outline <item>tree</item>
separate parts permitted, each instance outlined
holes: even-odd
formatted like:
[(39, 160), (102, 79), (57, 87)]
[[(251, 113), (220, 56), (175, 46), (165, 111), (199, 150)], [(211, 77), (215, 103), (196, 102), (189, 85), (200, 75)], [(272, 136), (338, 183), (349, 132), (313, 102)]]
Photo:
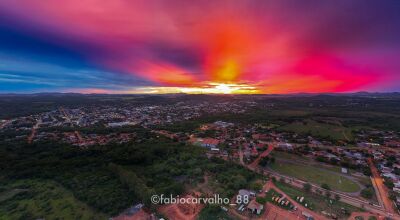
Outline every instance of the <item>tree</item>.
[(330, 191), (327, 191), (325, 194), (326, 197), (329, 198), (331, 197), (331, 195)]
[(260, 159), (262, 160), (259, 161), (259, 165), (264, 167), (268, 165), (270, 162), (270, 158), (268, 157), (264, 157)]
[(309, 183), (304, 183), (303, 186), (304, 191), (309, 192), (311, 191), (311, 184)]
[(328, 184), (324, 183), (320, 186), (324, 189), (329, 190), (330, 190), (330, 188)]
[(275, 157), (271, 157), (270, 162), (271, 163), (275, 163)]
[(367, 199), (371, 199), (373, 195), (373, 192), (371, 188), (366, 188), (362, 190), (360, 194), (361, 194), (361, 196)]
[(258, 182), (254, 182), (250, 184), (250, 189), (257, 191), (263, 190), (262, 189), (262, 184)]
[(389, 199), (390, 199), (394, 201), (396, 200), (396, 195), (393, 193), (389, 193)]
[(264, 204), (268, 201), (266, 197), (256, 197), (256, 201), (261, 204)]
[(394, 184), (392, 180), (386, 177), (384, 177), (384, 183), (387, 187), (391, 189), (392, 188), (394, 187)]
[(363, 174), (367, 176), (371, 176), (372, 174), (370, 168), (367, 167), (363, 169)]

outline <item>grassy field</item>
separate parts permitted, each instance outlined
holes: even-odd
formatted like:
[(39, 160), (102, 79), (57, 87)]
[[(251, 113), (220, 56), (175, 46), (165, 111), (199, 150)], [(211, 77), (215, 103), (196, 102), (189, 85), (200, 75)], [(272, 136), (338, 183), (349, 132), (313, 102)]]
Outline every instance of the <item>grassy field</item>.
[[(318, 162), (310, 161), (310, 158), (306, 157), (299, 156), (294, 154), (280, 151), (274, 151), (270, 154), (274, 157), (279, 160), (280, 159), (290, 160), (297, 163), (300, 163), (308, 165), (315, 166), (316, 163), (318, 163), (318, 166), (324, 169), (339, 173), (341, 173), (341, 168), (343, 167)], [(347, 168), (348, 172), (350, 173), (357, 172), (357, 171), (353, 169)], [(364, 180), (366, 179), (370, 182), (368, 177), (365, 177)]]
[(79, 201), (67, 190), (56, 183), (51, 181), (37, 180), (26, 180), (24, 181), (18, 181), (1, 187), (5, 190), (0, 193), (0, 219), (35, 219), (39, 218), (52, 219), (107, 219), (107, 216), (104, 215), (93, 210), (85, 204)]
[(345, 219), (349, 214), (344, 215), (342, 208), (343, 208), (349, 213), (356, 211), (363, 211), (356, 207), (347, 204), (342, 202), (336, 201), (333, 199), (329, 199), (321, 195), (311, 193), (307, 193), (299, 189), (293, 187), (287, 184), (279, 182), (276, 182), (275, 185), (283, 191), (289, 196), (296, 201), (296, 197), (305, 197), (303, 204), (307, 203), (308, 208), (319, 212), (324, 211), (335, 214), (341, 219)]
[(347, 178), (334, 173), (333, 171), (327, 172), (327, 170), (314, 167), (316, 166), (306, 165), (294, 164), (282, 162), (278, 160), (276, 162), (270, 165), (270, 168), (279, 173), (285, 175), (290, 176), (306, 181), (319, 185), (325, 183), (329, 185), (331, 189), (340, 191), (345, 192), (356, 192), (360, 189), (358, 185), (353, 181)]
[(322, 123), (311, 120), (305, 120), (302, 122), (295, 122), (279, 127), (278, 130), (284, 131), (288, 131), (302, 134), (306, 134), (308, 133), (314, 136), (321, 137), (328, 137), (335, 140), (350, 140), (354, 139), (352, 134), (351, 129), (342, 126), (338, 124)]

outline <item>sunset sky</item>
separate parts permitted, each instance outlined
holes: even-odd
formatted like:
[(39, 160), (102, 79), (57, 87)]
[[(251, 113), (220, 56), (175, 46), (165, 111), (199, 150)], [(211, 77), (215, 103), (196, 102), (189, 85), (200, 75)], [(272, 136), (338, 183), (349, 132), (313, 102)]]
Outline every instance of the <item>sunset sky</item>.
[(358, 91), (385, 92), (400, 91), (400, 0), (300, 0), (253, 1), (239, 0), (215, 1), (159, 0), (70, 0), (66, 1), (44, 0), (0, 0), (0, 93), (65, 92), (102, 93), (241, 93), (354, 92)]

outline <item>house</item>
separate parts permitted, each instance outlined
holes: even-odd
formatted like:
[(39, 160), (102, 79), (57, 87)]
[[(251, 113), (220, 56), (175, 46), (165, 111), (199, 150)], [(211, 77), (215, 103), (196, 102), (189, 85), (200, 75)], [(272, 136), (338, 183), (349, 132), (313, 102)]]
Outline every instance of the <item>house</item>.
[(125, 122), (112, 122), (107, 124), (108, 127), (119, 127), (132, 125), (136, 125), (136, 123), (128, 121), (123, 121)]
[(400, 141), (389, 141), (385, 143), (386, 146), (396, 148), (400, 148)]
[(121, 220), (133, 218), (134, 215), (141, 211), (144, 206), (143, 204), (137, 204), (135, 205), (130, 207), (124, 211), (119, 215), (116, 217), (110, 218), (113, 220)]
[(216, 154), (220, 152), (220, 150), (221, 149), (212, 147), (210, 148), (211, 152), (211, 153), (215, 153)]
[(269, 138), (270, 137), (266, 134), (252, 134), (252, 139), (257, 140), (268, 140)]
[(383, 173), (382, 176), (390, 179), (393, 181), (397, 181), (398, 180), (398, 176), (393, 173)]
[(250, 191), (245, 189), (241, 189), (240, 191), (239, 189), (238, 197), (239, 197), (238, 201), (242, 201), (246, 198), (249, 199), (251, 195), (251, 192)]
[(266, 145), (262, 143), (258, 143), (257, 145), (256, 143), (256, 149), (259, 150), (265, 148)]
[(285, 150), (290, 150), (288, 151), (293, 150), (293, 145), (288, 143), (280, 143), (276, 146), (279, 148)]
[(203, 147), (212, 148), (216, 148), (216, 147), (220, 142), (220, 140), (213, 138), (190, 138), (192, 139), (188, 141), (191, 142), (195, 144), (197, 144)]
[(256, 148), (252, 148), (251, 151), (251, 156), (256, 157), (258, 154), (258, 150), (257, 152)]
[(258, 203), (254, 198), (252, 201), (250, 201), (249, 205), (247, 207), (251, 212), (257, 214), (257, 215), (261, 214), (261, 213), (263, 209), (263, 205)]
[(307, 220), (313, 220), (314, 219), (312, 215), (309, 213), (304, 211), (303, 210), (302, 215), (306, 217)]
[(398, 163), (392, 165), (394, 166), (391, 167), (398, 169), (400, 169), (400, 164), (396, 164)]
[(222, 129), (233, 126), (235, 125), (232, 123), (220, 121), (217, 121), (212, 124), (218, 129), (218, 128), (221, 129)]
[(373, 155), (374, 160), (380, 160), (384, 158), (384, 155), (382, 153), (378, 152), (374, 152)]
[(362, 142), (361, 143), (357, 143), (357, 146), (360, 147), (372, 147), (370, 148), (374, 147), (378, 147), (381, 145), (377, 143)]

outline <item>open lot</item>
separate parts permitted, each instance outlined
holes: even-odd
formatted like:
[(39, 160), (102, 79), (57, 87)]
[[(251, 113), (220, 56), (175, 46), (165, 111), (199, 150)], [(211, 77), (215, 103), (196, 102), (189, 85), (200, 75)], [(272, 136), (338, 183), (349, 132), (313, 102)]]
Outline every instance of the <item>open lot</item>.
[(311, 134), (312, 136), (328, 138), (335, 140), (352, 140), (353, 138), (352, 134), (351, 129), (344, 127), (339, 123), (336, 124), (332, 123), (323, 123), (312, 120), (304, 120), (302, 121), (298, 121), (279, 127), (279, 130), (285, 131), (289, 131), (301, 134)]
[(329, 199), (324, 196), (312, 193), (307, 193), (302, 190), (292, 187), (290, 185), (276, 181), (275, 185), (293, 199), (297, 200), (296, 197), (304, 197), (305, 204), (306, 202), (309, 209), (319, 212), (324, 211), (335, 214), (341, 219), (342, 219), (348, 216), (344, 212), (345, 209), (347, 214), (356, 211), (362, 211), (358, 208), (342, 202), (336, 201), (333, 199)]
[(59, 185), (53, 181), (39, 180), (20, 180), (8, 185), (3, 186), (6, 190), (0, 194), (0, 219), (36, 219), (40, 218), (53, 219), (107, 219), (107, 216), (99, 212), (94, 210), (74, 197), (72, 193)]
[(340, 191), (345, 192), (356, 192), (360, 190), (359, 185), (352, 180), (328, 170), (309, 165), (305, 165), (288, 163), (277, 160), (276, 162), (270, 165), (271, 169), (281, 174), (293, 177), (319, 185), (323, 184), (325, 183), (329, 185), (331, 189)]

